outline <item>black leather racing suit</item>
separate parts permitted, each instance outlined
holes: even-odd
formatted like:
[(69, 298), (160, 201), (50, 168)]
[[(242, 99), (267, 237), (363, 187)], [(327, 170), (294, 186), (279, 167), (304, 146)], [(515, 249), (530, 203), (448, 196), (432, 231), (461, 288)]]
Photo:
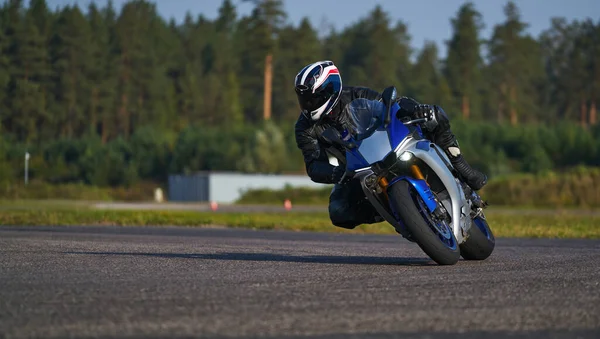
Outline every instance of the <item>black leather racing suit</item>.
[[(328, 184), (336, 183), (331, 193), (329, 201), (329, 213), (332, 223), (337, 226), (351, 229), (361, 224), (379, 222), (383, 220), (368, 201), (366, 200), (360, 184), (357, 180), (352, 180), (344, 184), (337, 184), (341, 173), (345, 172), (345, 150), (340, 146), (328, 143), (320, 134), (331, 125), (341, 132), (350, 126), (350, 117), (344, 109), (352, 100), (359, 98), (365, 98), (371, 100), (378, 100), (382, 97), (380, 93), (364, 87), (344, 87), (337, 105), (333, 109), (331, 113), (315, 123), (301, 113), (295, 125), (295, 135), (298, 148), (302, 151), (308, 175), (314, 182)], [(451, 146), (458, 145), (454, 136), (450, 130), (449, 120), (443, 110), (436, 111), (437, 127), (426, 136), (444, 149)], [(411, 98), (403, 97), (398, 99), (401, 107), (400, 115), (413, 115), (411, 108), (419, 104)], [(333, 156), (338, 159), (339, 167), (331, 165), (329, 161), (329, 156)]]

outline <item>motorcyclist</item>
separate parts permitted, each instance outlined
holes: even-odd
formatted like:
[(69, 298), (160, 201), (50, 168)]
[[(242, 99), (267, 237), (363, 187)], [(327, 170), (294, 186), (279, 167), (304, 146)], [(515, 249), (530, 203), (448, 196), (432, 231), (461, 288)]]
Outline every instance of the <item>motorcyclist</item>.
[[(351, 117), (344, 108), (354, 99), (363, 98), (371, 100), (381, 100), (381, 93), (364, 87), (343, 87), (339, 71), (332, 61), (319, 61), (305, 66), (295, 77), (295, 90), (301, 109), (301, 113), (295, 125), (295, 135), (297, 146), (302, 152), (308, 176), (316, 183), (335, 184), (329, 199), (329, 213), (331, 221), (335, 226), (351, 229), (361, 224), (384, 221), (366, 199), (358, 180), (345, 180), (341, 182), (345, 172), (344, 159), (344, 150), (337, 145), (333, 145), (321, 137), (321, 132), (332, 126), (341, 132), (351, 126)], [(449, 120), (445, 112), (438, 106), (421, 104), (411, 98), (401, 96), (398, 100), (400, 107), (399, 115), (415, 118), (433, 117), (437, 124), (429, 125), (429, 129), (424, 131), (428, 138), (444, 149), (455, 168), (470, 187), (475, 190), (481, 189), (487, 183), (487, 177), (469, 165), (461, 154), (455, 135), (451, 132)], [(330, 160), (331, 155), (338, 160), (338, 165), (331, 165)]]

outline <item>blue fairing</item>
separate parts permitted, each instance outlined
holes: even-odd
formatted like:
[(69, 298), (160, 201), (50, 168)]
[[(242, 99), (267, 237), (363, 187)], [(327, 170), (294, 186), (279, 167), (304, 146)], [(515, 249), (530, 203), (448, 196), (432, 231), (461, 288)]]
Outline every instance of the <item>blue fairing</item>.
[(416, 148), (419, 149), (420, 149), (427, 152), (430, 150), (430, 141), (426, 140), (422, 140), (418, 142), (417, 141)]
[(347, 169), (351, 171), (354, 171), (358, 169), (367, 167), (370, 165), (364, 158), (360, 153), (356, 147), (355, 149), (349, 150), (346, 153)]
[[(382, 125), (377, 131), (387, 131), (391, 150), (393, 150), (408, 136), (410, 132), (409, 128), (396, 118), (396, 114), (400, 107), (396, 102), (391, 109), (390, 115), (391, 115), (390, 123), (385, 129)], [(360, 147), (346, 151), (347, 169), (352, 171), (370, 166), (371, 164), (384, 158), (389, 152), (385, 151), (381, 154), (373, 154), (371, 150), (365, 159), (365, 155), (361, 154), (361, 145), (364, 140), (354, 142)], [(420, 135), (421, 133), (420, 127), (416, 127)], [(371, 161), (367, 161), (366, 158), (372, 158)]]
[(425, 203), (430, 212), (432, 212), (437, 208), (437, 204), (435, 200), (434, 196), (430, 189), (425, 180), (411, 178), (411, 177), (404, 176), (396, 178), (390, 182), (388, 187), (392, 187), (393, 184), (401, 180), (407, 181), (414, 187), (417, 192), (421, 197)]
[(410, 131), (400, 120), (395, 118), (396, 114), (400, 107), (396, 102), (392, 107), (390, 115), (392, 117), (390, 125), (388, 127), (388, 131), (392, 148), (395, 149), (406, 137)]
[[(400, 107), (397, 102), (392, 106), (390, 114), (392, 118), (389, 125), (385, 129), (383, 126), (377, 129), (379, 131), (383, 131), (387, 130), (387, 132), (391, 148), (393, 150), (408, 136), (410, 132), (409, 128), (396, 118), (396, 114)], [(347, 168), (352, 171), (370, 166), (374, 162), (381, 160), (389, 153), (375, 154), (369, 153), (367, 158), (373, 158), (374, 161), (367, 161), (359, 148), (355, 148), (347, 151), (346, 155), (347, 163)], [(362, 143), (361, 141), (354, 141), (360, 147)], [(416, 127), (420, 131), (420, 127)]]

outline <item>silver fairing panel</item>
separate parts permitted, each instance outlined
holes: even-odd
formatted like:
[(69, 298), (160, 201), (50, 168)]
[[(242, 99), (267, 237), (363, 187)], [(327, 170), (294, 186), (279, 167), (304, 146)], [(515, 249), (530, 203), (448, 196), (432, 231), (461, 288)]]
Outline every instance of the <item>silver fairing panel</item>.
[[(464, 192), (460, 183), (454, 176), (447, 166), (450, 162), (446, 155), (435, 144), (431, 143), (428, 150), (417, 148), (417, 143), (424, 140), (416, 140), (411, 137), (406, 137), (396, 148), (394, 151), (399, 157), (404, 151), (409, 151), (415, 156), (423, 161), (434, 171), (441, 180), (447, 190), (450, 202), (444, 201), (444, 205), (450, 203), (450, 208), (446, 208), (451, 211), (453, 232), (459, 244), (463, 243), (471, 225), (470, 212), (471, 209), (470, 202), (465, 196)], [(392, 151), (387, 131), (375, 131), (373, 135), (362, 141), (359, 151), (368, 163), (374, 163), (383, 159)], [(393, 215), (390, 213), (389, 206), (383, 206), (381, 201), (377, 195), (369, 189), (365, 183), (365, 179), (373, 173), (370, 168), (366, 168), (355, 175), (360, 180), (366, 196), (379, 213), (383, 217), (391, 224), (398, 229), (400, 229), (400, 225)]]
[[(436, 150), (437, 146), (431, 142), (429, 150), (425, 150), (417, 148), (417, 142), (422, 141), (411, 138), (407, 138), (394, 150), (398, 156), (407, 150), (426, 163), (437, 175), (441, 180), (448, 192), (451, 202), (452, 207), (451, 211), (453, 232), (459, 244), (463, 243), (466, 239), (465, 237), (471, 225), (470, 212), (471, 207), (459, 182), (448, 168)], [(448, 164), (451, 162), (446, 158)], [(440, 153), (445, 156), (443, 152)]]

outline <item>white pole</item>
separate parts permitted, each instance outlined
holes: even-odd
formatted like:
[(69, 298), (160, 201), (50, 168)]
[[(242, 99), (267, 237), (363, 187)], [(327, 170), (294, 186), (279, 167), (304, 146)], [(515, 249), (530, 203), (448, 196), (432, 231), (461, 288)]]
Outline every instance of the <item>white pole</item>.
[(25, 175), (24, 173), (25, 179), (25, 185), (29, 184), (28, 183), (28, 163), (30, 156), (30, 155), (27, 151), (25, 154)]

